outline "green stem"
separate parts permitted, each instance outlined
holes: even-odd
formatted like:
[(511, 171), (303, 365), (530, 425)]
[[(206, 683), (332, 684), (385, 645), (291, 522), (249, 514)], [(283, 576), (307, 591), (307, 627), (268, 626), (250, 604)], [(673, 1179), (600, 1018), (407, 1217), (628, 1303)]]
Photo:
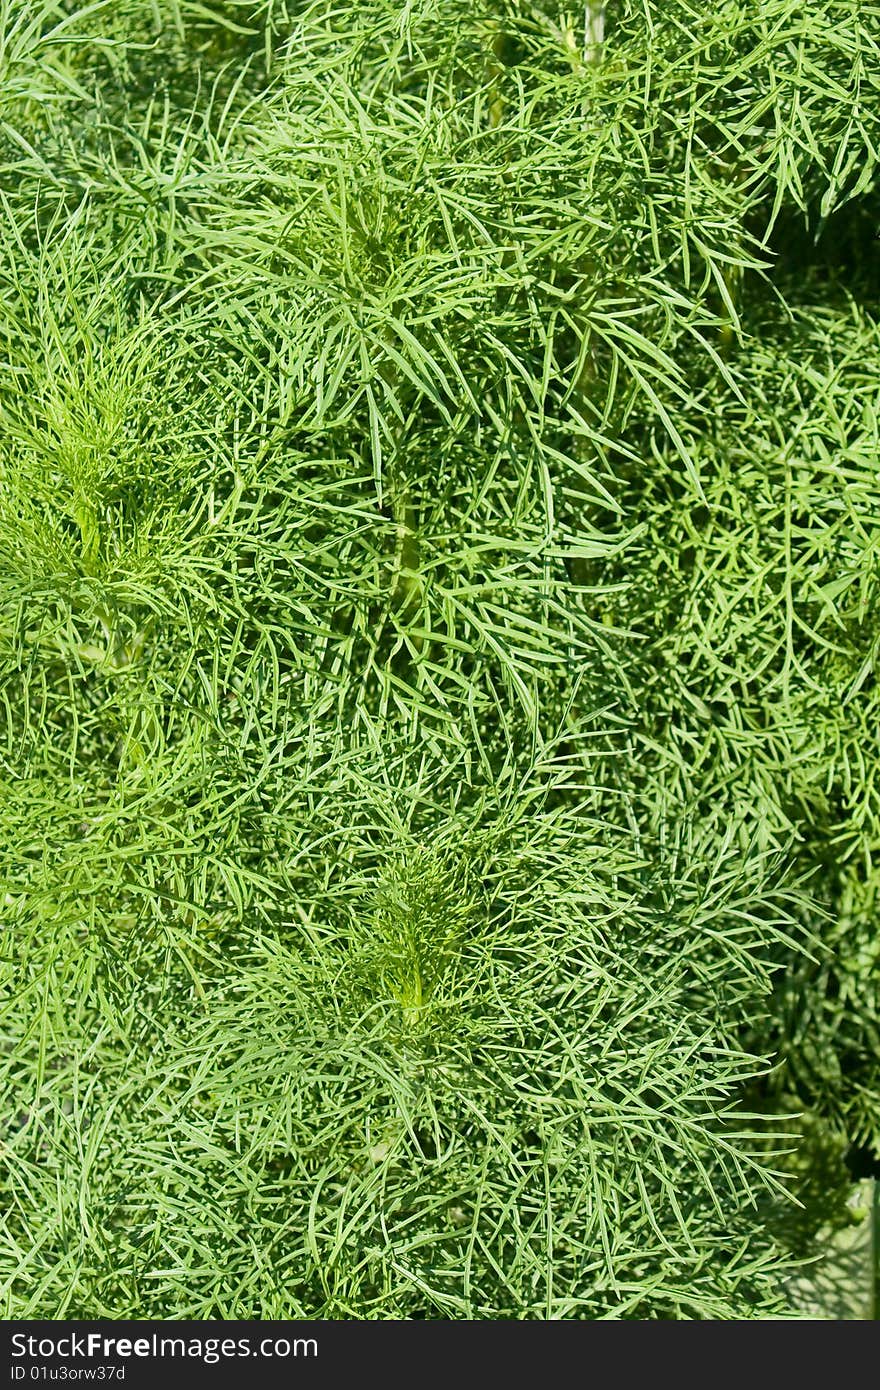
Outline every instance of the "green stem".
[(605, 5), (604, 0), (587, 0), (585, 7), (585, 32), (584, 39), (585, 59), (588, 64), (596, 64), (601, 61), (604, 43)]
[(875, 1176), (871, 1181), (872, 1190), (871, 1213), (871, 1292), (869, 1308), (869, 1318), (874, 1321), (878, 1320), (878, 1300), (880, 1300), (880, 1180)]

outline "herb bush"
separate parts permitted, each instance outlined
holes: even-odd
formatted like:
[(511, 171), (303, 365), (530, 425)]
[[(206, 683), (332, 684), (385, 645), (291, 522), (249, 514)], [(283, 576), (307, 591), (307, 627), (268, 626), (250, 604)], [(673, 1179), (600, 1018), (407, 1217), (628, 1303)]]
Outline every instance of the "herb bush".
[(845, 1153), (880, 1149), (878, 649), (880, 8), (854, 0), (588, 4), (285, 0), (4, 0), (0, 8), (0, 653), (3, 720), (3, 1187), (0, 1280), (7, 1317), (734, 1318), (789, 1315), (785, 1276), (821, 1221), (796, 1204), (822, 1151), (833, 1208)]

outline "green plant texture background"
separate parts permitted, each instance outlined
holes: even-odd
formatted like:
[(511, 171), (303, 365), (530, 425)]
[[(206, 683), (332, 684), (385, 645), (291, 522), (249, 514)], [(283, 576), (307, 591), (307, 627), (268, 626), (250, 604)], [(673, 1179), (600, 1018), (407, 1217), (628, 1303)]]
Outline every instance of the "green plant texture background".
[(880, 6), (858, 0), (613, 0), (566, 8), (552, 0), (0, 0), (0, 1310), (9, 1318), (756, 1319), (816, 1316), (803, 1282), (865, 1215), (880, 1153), (880, 246)]

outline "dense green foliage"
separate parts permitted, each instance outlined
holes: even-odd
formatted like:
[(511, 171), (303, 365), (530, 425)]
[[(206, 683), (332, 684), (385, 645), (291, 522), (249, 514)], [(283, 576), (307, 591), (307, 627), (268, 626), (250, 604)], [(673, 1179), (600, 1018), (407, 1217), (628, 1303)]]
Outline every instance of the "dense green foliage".
[(0, 0), (0, 606), (2, 966), (0, 1284), (8, 1316), (733, 1318), (786, 1314), (785, 1269), (810, 1250), (811, 1228), (786, 1194), (809, 1187), (811, 1145), (827, 1157), (832, 1205), (847, 1147), (880, 1150), (880, 697), (875, 677), (880, 589), (880, 7), (854, 0), (615, 1), (566, 9), (548, 0), (226, 0)]

